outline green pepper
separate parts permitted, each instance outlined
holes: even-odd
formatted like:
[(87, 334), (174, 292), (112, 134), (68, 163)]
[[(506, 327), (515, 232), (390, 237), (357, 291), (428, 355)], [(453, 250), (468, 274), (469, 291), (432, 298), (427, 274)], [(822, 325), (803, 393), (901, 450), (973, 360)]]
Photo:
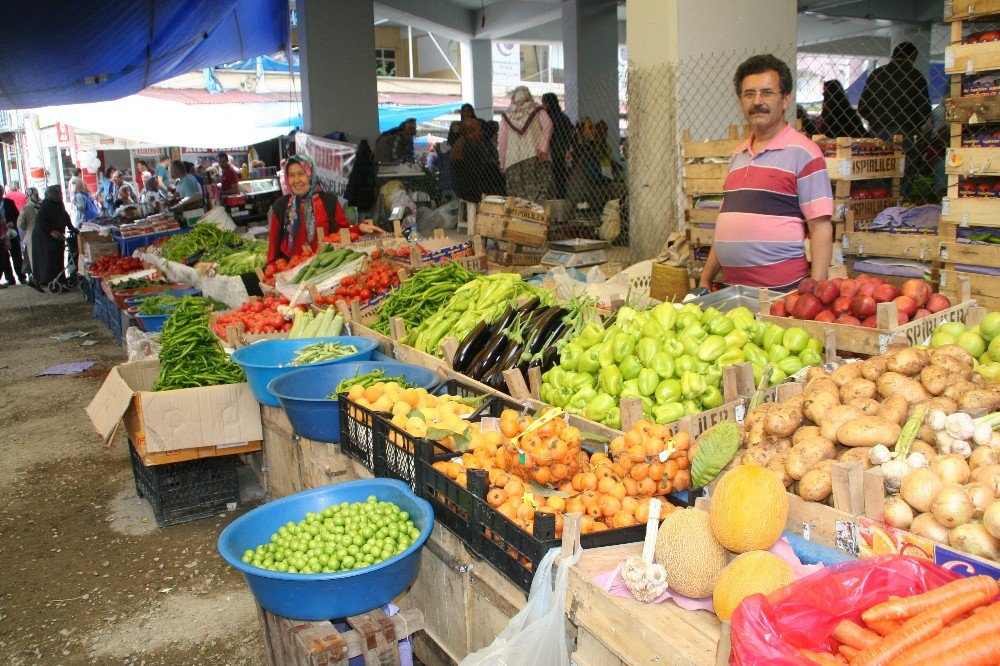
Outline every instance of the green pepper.
[(701, 341), (707, 338), (709, 334), (707, 330), (699, 323), (694, 323), (681, 331), (678, 337), (682, 339), (686, 336), (690, 337), (694, 337), (698, 340)]
[(812, 366), (821, 365), (823, 362), (823, 357), (816, 351), (807, 347), (806, 349), (800, 352), (799, 357), (804, 366)]
[(710, 306), (703, 311), (701, 318), (702, 323), (707, 324), (721, 317), (725, 316), (723, 313), (713, 306)]
[(733, 319), (748, 319), (752, 320), (755, 318), (754, 313), (744, 306), (740, 306), (731, 310), (727, 314), (727, 316)]
[(668, 378), (662, 380), (657, 386), (654, 392), (654, 397), (657, 403), (661, 405), (679, 400), (681, 395), (681, 389), (680, 380), (673, 378)]
[(806, 348), (810, 337), (806, 331), (799, 327), (791, 327), (784, 331), (781, 344), (794, 354), (801, 352)]
[(585, 350), (576, 342), (571, 342), (564, 346), (560, 353), (560, 365), (567, 370), (576, 371), (578, 367), (579, 360)]
[(793, 375), (804, 367), (801, 359), (797, 356), (792, 355), (780, 360), (777, 364), (778, 368), (788, 375)]
[(703, 361), (709, 362), (714, 361), (720, 357), (726, 350), (727, 346), (725, 338), (720, 335), (710, 335), (700, 343), (697, 353), (698, 358)]
[(711, 365), (707, 362), (695, 359), (694, 367), (691, 371), (703, 376), (708, 370)]
[(628, 322), (634, 319), (638, 315), (638, 311), (629, 306), (621, 306), (617, 312), (616, 319), (616, 323), (620, 324)]
[(551, 395), (552, 403), (553, 406), (562, 408), (568, 404), (570, 399), (573, 395), (573, 390), (567, 386), (561, 386), (555, 388)]
[(549, 384), (554, 387), (560, 385), (566, 372), (562, 367), (557, 365), (542, 375), (543, 382)]
[(653, 308), (651, 311), (654, 321), (655, 319), (666, 332), (673, 329), (677, 320), (678, 312), (676, 307), (670, 303), (664, 303)]
[(685, 353), (683, 343), (676, 337), (668, 337), (662, 345), (662, 350), (670, 356), (670, 357), (675, 358)]
[(741, 349), (749, 342), (749, 338), (745, 331), (739, 330), (735, 330), (724, 336), (726, 343), (728, 349)]
[(585, 409), (598, 395), (598, 392), (593, 388), (586, 387), (573, 394), (569, 402), (569, 406), (581, 410)]
[(617, 430), (621, 430), (621, 415), (619, 406), (615, 406), (610, 409), (602, 422), (602, 423), (610, 428)]
[(601, 367), (615, 363), (614, 351), (618, 336), (624, 335), (619, 331), (614, 338), (605, 341), (594, 348), (597, 350), (598, 361)]
[(768, 362), (767, 354), (755, 344), (751, 342), (744, 346), (742, 350), (746, 358), (749, 362), (758, 364), (762, 366)]
[(643, 325), (641, 330), (644, 338), (649, 338), (658, 339), (664, 335), (665, 331), (663, 327), (654, 319), (651, 319)]
[(744, 362), (746, 359), (744, 352), (738, 348), (730, 348), (717, 359), (715, 360), (719, 366), (726, 367), (738, 363)]
[(662, 425), (672, 423), (682, 418), (685, 414), (683, 405), (680, 402), (674, 401), (669, 403), (653, 407), (653, 417), (655, 422)]
[(747, 332), (753, 330), (756, 321), (750, 318), (739, 317), (735, 317), (730, 314), (729, 318), (733, 321), (735, 329)]
[(689, 399), (693, 399), (703, 393), (707, 387), (704, 377), (693, 372), (684, 372), (681, 377), (681, 392), (683, 396)]
[(760, 321), (755, 321), (752, 326), (747, 328), (746, 330), (752, 342), (759, 347), (761, 347), (763, 343), (763, 337), (769, 325), (767, 323)]
[(708, 322), (707, 327), (706, 327), (710, 334), (724, 336), (735, 330), (735, 326), (732, 320), (725, 316), (721, 315)]
[(692, 325), (700, 323), (700, 317), (689, 311), (683, 311), (678, 314), (675, 324), (675, 330), (683, 330)]
[(642, 362), (634, 355), (628, 355), (617, 365), (624, 379), (628, 380), (637, 378), (640, 371), (644, 366)]
[(674, 372), (675, 376), (680, 377), (683, 373), (693, 371), (695, 367), (695, 359), (689, 355), (685, 354), (674, 359)]
[(621, 326), (613, 325), (605, 330), (600, 342), (606, 342), (612, 340), (616, 335), (622, 331)]
[(601, 365), (599, 357), (599, 346), (592, 346), (583, 352), (578, 361), (578, 371), (583, 373), (594, 374), (600, 369)]
[(646, 364), (648, 368), (655, 372), (662, 380), (673, 376), (675, 369), (675, 364), (673, 359), (663, 352), (659, 352), (652, 357), (649, 363)]
[(643, 364), (648, 365), (650, 360), (656, 353), (660, 351), (661, 345), (656, 339), (649, 337), (644, 337), (635, 345), (635, 354)]
[(660, 377), (652, 370), (647, 368), (643, 368), (638, 376), (637, 381), (640, 392), (645, 396), (649, 396), (653, 394), (657, 386), (660, 381)]
[(752, 362), (751, 365), (753, 373), (755, 385), (759, 385), (763, 377), (763, 373), (764, 369), (767, 364), (765, 359), (765, 363), (760, 363)]
[(703, 311), (699, 305), (689, 302), (682, 305), (681, 309), (681, 313), (689, 313), (695, 316), (698, 321), (702, 321)]
[(806, 348), (814, 351), (818, 354), (822, 354), (824, 350), (823, 345), (819, 340), (810, 337), (808, 342)]
[(711, 409), (720, 406), (723, 402), (723, 396), (717, 387), (710, 386), (700, 395), (700, 401), (702, 406), (707, 409)]
[(700, 340), (695, 336), (682, 333), (679, 339), (683, 346), (685, 354), (695, 357), (699, 352), (701, 344)]
[(626, 335), (618, 334), (611, 343), (613, 354), (614, 362), (619, 362), (635, 351), (636, 345), (632, 338)]
[(768, 349), (768, 360), (773, 364), (774, 364), (789, 356), (791, 352), (785, 347), (779, 344), (776, 344)]
[(773, 345), (781, 345), (785, 329), (773, 323), (768, 325), (763, 335), (761, 345), (765, 351), (769, 351)]
[(788, 378), (787, 377), (787, 374), (779, 368), (775, 367), (773, 371), (770, 382), (770, 385), (773, 386)]
[(610, 410), (615, 407), (615, 402), (613, 398), (605, 393), (599, 393), (594, 397), (584, 409), (584, 415), (592, 421), (601, 422), (606, 418)]
[(705, 378), (706, 385), (711, 386), (717, 386), (721, 383), (722, 373), (722, 368), (717, 364), (712, 364), (705, 370), (699, 373)]
[(604, 336), (605, 331), (599, 323), (593, 322), (589, 322), (583, 329), (575, 341), (584, 349), (588, 349), (601, 342)]
[(619, 367), (612, 365), (602, 367), (599, 373), (599, 383), (602, 390), (606, 393), (612, 396), (616, 396), (620, 393), (624, 379)]
[(642, 327), (638, 326), (636, 322), (633, 322), (623, 327), (623, 332), (635, 343), (642, 339), (643, 335), (642, 331)]
[(579, 373), (571, 378), (567, 378), (565, 385), (575, 392), (585, 388), (596, 388), (597, 382), (593, 374)]
[(619, 397), (622, 398), (641, 398), (643, 395), (639, 388), (638, 379), (624, 380)]
[(699, 404), (694, 400), (690, 399), (686, 399), (681, 402), (684, 409), (685, 415), (692, 415), (700, 413), (703, 410)]

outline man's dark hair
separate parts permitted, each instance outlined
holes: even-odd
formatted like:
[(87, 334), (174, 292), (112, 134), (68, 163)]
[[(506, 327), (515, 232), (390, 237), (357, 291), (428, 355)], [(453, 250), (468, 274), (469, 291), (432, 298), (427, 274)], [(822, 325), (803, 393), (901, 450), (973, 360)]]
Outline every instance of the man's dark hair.
[(111, 166), (109, 166), (105, 171), (104, 175), (106, 179), (111, 179), (112, 173), (116, 172), (117, 171), (115, 167)]
[(169, 155), (164, 155), (159, 158), (159, 162), (161, 163), (170, 161), (170, 159)]
[(195, 164), (189, 161), (183, 161), (183, 164), (187, 173), (194, 173), (195, 171)]
[(916, 47), (913, 43), (906, 41), (908, 42), (902, 42), (894, 48), (891, 56), (893, 60), (902, 59), (908, 59), (915, 58), (918, 52)]
[(78, 177), (82, 176), (82, 170), (83, 169), (77, 168), (73, 170), (73, 176)]
[(137, 167), (140, 165), (144, 166), (148, 170), (149, 168), (148, 163), (144, 160), (136, 160), (135, 163)]
[(181, 160), (172, 160), (169, 167), (178, 169), (181, 173), (186, 173), (186, 168)]
[(753, 55), (738, 66), (734, 78), (734, 84), (737, 95), (742, 94), (742, 82), (747, 76), (765, 73), (769, 71), (777, 71), (782, 94), (788, 94), (792, 92), (793, 80), (790, 70), (785, 62), (771, 54)]

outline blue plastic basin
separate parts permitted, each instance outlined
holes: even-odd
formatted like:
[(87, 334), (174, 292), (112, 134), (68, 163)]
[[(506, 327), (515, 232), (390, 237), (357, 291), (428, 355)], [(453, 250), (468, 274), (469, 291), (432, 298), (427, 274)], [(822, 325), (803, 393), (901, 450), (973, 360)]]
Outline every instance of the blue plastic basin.
[(275, 407), (279, 406), (279, 401), (267, 386), (273, 379), (305, 367), (292, 365), (296, 351), (318, 342), (340, 342), (342, 346), (353, 345), (359, 351), (336, 359), (309, 364), (308, 367), (320, 367), (354, 361), (367, 361), (378, 344), (375, 339), (353, 336), (336, 337), (265, 340), (236, 350), (232, 355), (232, 360), (242, 366), (255, 396), (260, 403)]
[(439, 382), (439, 377), (431, 370), (418, 366), (396, 362), (363, 361), (299, 369), (272, 380), (268, 387), (269, 391), (277, 397), (295, 431), (299, 436), (323, 442), (340, 442), (339, 400), (327, 398), (342, 380), (382, 368), (388, 376), (401, 376), (418, 387), (430, 389)]
[[(430, 504), (414, 495), (404, 483), (390, 478), (352, 481), (326, 486), (294, 494), (259, 507), (242, 516), (225, 528), (218, 540), (219, 552), (229, 565), (241, 571), (257, 602), (271, 613), (302, 621), (320, 621), (357, 615), (382, 606), (401, 594), (414, 580), (419, 568), (421, 550), (433, 527), (433, 512)], [(409, 549), (381, 563), (357, 570), (327, 574), (290, 574), (256, 568), (241, 561), (243, 553), (265, 543), (279, 527), (290, 521), (304, 520), (306, 512), (317, 512), (329, 506), (343, 502), (365, 501), (371, 494), (380, 500), (392, 502), (408, 513), (421, 535)]]
[(151, 297), (166, 296), (173, 296), (177, 297), (190, 296), (200, 296), (202, 292), (196, 288), (185, 288), (181, 289), (168, 290), (135, 296), (125, 299), (125, 303), (127, 307), (133, 307), (139, 305), (144, 300)]
[(137, 313), (135, 316), (141, 322), (143, 327), (146, 332), (151, 333), (161, 332), (165, 324), (166, 320), (170, 317), (172, 313), (160, 315), (145, 315)]

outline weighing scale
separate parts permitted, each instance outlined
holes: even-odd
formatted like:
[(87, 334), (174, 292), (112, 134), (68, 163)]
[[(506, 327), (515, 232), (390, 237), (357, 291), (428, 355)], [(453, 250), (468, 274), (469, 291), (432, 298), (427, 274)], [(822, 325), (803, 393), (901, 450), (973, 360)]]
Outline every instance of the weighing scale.
[(549, 249), (541, 259), (541, 263), (545, 265), (579, 268), (599, 265), (607, 262), (606, 241), (578, 238), (549, 242)]

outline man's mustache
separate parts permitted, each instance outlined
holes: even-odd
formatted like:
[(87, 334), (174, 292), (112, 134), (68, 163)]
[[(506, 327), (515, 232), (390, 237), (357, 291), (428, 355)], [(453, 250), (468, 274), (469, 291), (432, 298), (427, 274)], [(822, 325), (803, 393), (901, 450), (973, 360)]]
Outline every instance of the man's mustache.
[(753, 114), (756, 113), (769, 113), (770, 109), (763, 105), (756, 105), (750, 108), (749, 113)]

